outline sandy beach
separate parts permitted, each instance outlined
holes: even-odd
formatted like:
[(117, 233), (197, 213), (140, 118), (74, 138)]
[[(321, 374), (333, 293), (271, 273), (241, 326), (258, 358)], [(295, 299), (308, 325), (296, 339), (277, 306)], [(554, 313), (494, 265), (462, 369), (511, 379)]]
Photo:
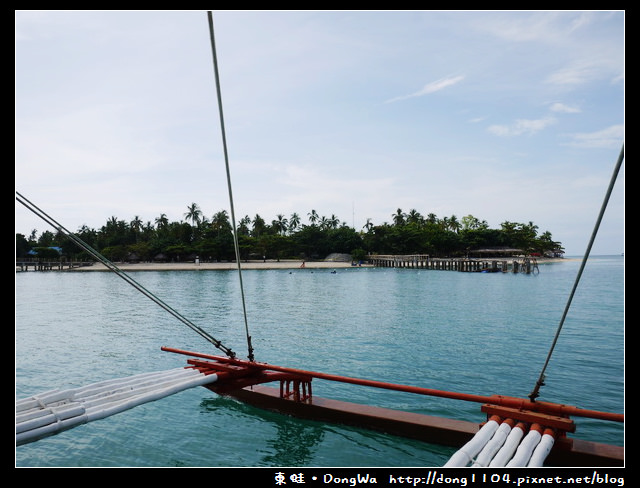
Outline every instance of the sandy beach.
[[(172, 271), (185, 270), (237, 270), (237, 262), (216, 262), (196, 263), (192, 262), (170, 263), (146, 263), (114, 263), (118, 268), (124, 271), (161, 271), (168, 270)], [(329, 269), (350, 268), (354, 266), (349, 262), (313, 261), (304, 262), (301, 260), (268, 260), (264, 261), (252, 260), (240, 263), (243, 269)], [(91, 266), (73, 268), (73, 271), (108, 271), (108, 269), (103, 263), (97, 263)], [(371, 266), (363, 264), (362, 266)]]
[[(238, 265), (234, 262), (207, 262), (155, 263), (145, 262), (143, 263), (114, 263), (118, 268), (124, 271), (168, 271), (191, 270), (236, 270)], [(272, 260), (251, 260), (241, 262), (242, 269), (327, 269), (331, 270), (336, 269), (357, 267), (350, 262), (332, 261)], [(103, 263), (96, 263), (90, 266), (72, 268), (71, 271), (107, 271), (109, 270)], [(537, 264), (543, 264), (571, 260), (566, 258), (537, 258)], [(504, 260), (504, 258), (488, 258), (483, 261)], [(363, 264), (359, 267), (374, 267), (369, 264)]]

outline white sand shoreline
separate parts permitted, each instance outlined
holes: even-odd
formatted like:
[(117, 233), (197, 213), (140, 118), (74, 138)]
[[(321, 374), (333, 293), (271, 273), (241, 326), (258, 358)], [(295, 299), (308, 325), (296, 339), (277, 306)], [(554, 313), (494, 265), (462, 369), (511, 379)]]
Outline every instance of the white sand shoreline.
[[(338, 269), (364, 267), (373, 268), (371, 264), (354, 265), (350, 262), (328, 261), (276, 260), (252, 260), (240, 262), (242, 269), (260, 270), (275, 269)], [(237, 270), (237, 262), (203, 262), (197, 263), (191, 262), (169, 263), (145, 262), (141, 263), (113, 263), (120, 269), (124, 271), (160, 271), (199, 270)], [(78, 267), (64, 270), (73, 271), (110, 271), (103, 263), (96, 263), (91, 266)], [(576, 260), (571, 258), (536, 258), (538, 264), (542, 264)], [(481, 261), (511, 261), (517, 258), (486, 258)]]
[[(190, 270), (237, 270), (238, 267), (236, 262), (203, 262), (197, 263), (191, 262), (169, 263), (113, 263), (120, 269), (124, 271), (167, 271)], [(266, 261), (253, 261), (241, 262), (242, 269), (332, 269), (357, 267), (348, 262), (326, 262), (322, 261), (304, 262), (300, 260), (268, 260)], [(101, 263), (95, 263), (95, 265), (76, 268), (71, 269), (74, 271), (108, 271), (108, 267)], [(362, 266), (371, 266), (363, 264)]]

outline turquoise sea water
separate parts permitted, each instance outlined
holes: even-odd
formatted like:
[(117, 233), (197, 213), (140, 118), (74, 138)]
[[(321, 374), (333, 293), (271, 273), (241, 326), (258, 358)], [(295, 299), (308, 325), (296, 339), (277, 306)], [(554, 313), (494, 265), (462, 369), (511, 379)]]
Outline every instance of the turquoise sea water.
[[(243, 270), (249, 329), (257, 361), (308, 370), (483, 395), (499, 394), (526, 397), (532, 390), (543, 365), (581, 262), (568, 259), (560, 263), (541, 265), (539, 275), (467, 273), (445, 271), (357, 268), (332, 270)], [(355, 428), (290, 418), (252, 408), (198, 387), (16, 448), (16, 466), (184, 467), (363, 466), (442, 466), (455, 450)], [(16, 274), (16, 400), (51, 389), (83, 386), (103, 380), (184, 366), (186, 358), (159, 350), (167, 346), (215, 354), (223, 354), (111, 272), (25, 272)], [(624, 257), (598, 256), (589, 259), (550, 364), (540, 399), (605, 411), (624, 412)], [(133, 278), (244, 358), (247, 352), (238, 276), (236, 271), (156, 271), (131, 273)], [(330, 382), (314, 381), (314, 395), (473, 421), (484, 419), (478, 404), (376, 390)], [(623, 425), (577, 418), (577, 438), (623, 445)]]

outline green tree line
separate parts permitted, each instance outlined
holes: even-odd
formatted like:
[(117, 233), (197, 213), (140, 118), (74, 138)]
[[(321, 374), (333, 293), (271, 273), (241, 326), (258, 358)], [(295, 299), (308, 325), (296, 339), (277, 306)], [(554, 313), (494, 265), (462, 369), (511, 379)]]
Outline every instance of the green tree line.
[[(489, 228), (488, 224), (471, 215), (459, 219), (455, 216), (439, 218), (433, 213), (424, 216), (414, 209), (406, 213), (397, 208), (390, 221), (375, 226), (369, 218), (361, 230), (357, 230), (340, 221), (335, 215), (321, 216), (313, 209), (304, 220), (295, 212), (287, 218), (281, 213), (269, 223), (257, 214), (252, 219), (247, 215), (236, 224), (241, 260), (295, 258), (312, 260), (321, 259), (332, 253), (350, 254), (354, 260), (364, 260), (367, 254), (428, 254), (434, 257), (462, 257), (477, 249), (502, 247), (519, 249), (526, 254), (545, 254), (562, 248), (561, 243), (553, 241), (550, 231), (538, 234), (538, 227), (532, 223), (503, 222), (498, 229)], [(170, 222), (164, 213), (152, 222), (144, 222), (137, 216), (128, 222), (111, 216), (99, 230), (81, 226), (76, 233), (78, 237), (112, 261), (193, 261), (197, 256), (202, 262), (235, 260), (233, 230), (227, 210), (221, 210), (208, 219), (196, 203), (188, 205), (183, 220)], [(60, 255), (52, 247), (60, 248), (63, 256), (71, 260), (91, 260), (89, 256), (60, 233), (45, 231), (38, 236), (37, 230), (33, 230), (30, 236), (16, 233), (16, 258), (34, 257), (47, 258)]]

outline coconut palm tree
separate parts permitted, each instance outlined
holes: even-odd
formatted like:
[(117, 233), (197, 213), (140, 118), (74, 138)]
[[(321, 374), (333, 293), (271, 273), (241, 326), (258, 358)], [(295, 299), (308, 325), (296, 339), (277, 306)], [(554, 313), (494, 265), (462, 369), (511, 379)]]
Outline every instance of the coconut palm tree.
[(275, 220), (272, 221), (272, 225), (275, 230), (281, 235), (283, 236), (287, 229), (288, 220), (281, 214), (278, 214)]
[(199, 207), (196, 203), (192, 203), (192, 204), (188, 206), (188, 212), (184, 214), (185, 219), (192, 222), (193, 225), (199, 225), (201, 221), (202, 216), (202, 212)]
[(316, 222), (319, 220), (319, 216), (316, 211), (312, 209), (310, 213), (308, 213), (309, 219), (310, 222), (312, 226), (315, 226)]
[(460, 229), (461, 227), (461, 223), (460, 223), (455, 215), (452, 215), (449, 219), (448, 228), (453, 231), (457, 233)]
[(249, 227), (250, 222), (251, 224), (251, 219), (247, 214), (246, 216), (242, 218), (239, 222), (238, 229), (238, 234), (247, 236), (250, 234)]
[(395, 214), (392, 214), (393, 220), (395, 225), (400, 226), (404, 224), (405, 222), (405, 215), (400, 208), (398, 208)]
[(294, 212), (291, 216), (289, 220), (289, 231), (292, 232), (296, 230), (299, 227), (300, 223), (300, 218), (298, 214)]
[(228, 230), (232, 230), (229, 220), (228, 214), (226, 210), (222, 210), (213, 215), (212, 219), (211, 224), (212, 229), (216, 231), (219, 236), (221, 232)]
[(330, 222), (329, 220), (326, 216), (322, 216), (320, 219), (320, 223), (319, 225), (321, 229), (326, 230), (330, 228)]
[(164, 213), (155, 219), (155, 222), (157, 229), (165, 229), (168, 225), (168, 220), (167, 216)]
[(424, 219), (420, 213), (415, 209), (413, 209), (409, 211), (407, 215), (406, 214), (407, 223), (411, 224), (415, 224), (418, 225), (422, 223)]
[(371, 222), (371, 218), (367, 218), (365, 225), (362, 227), (368, 231), (366, 232), (370, 232), (374, 226), (375, 225)]
[(130, 223), (130, 228), (137, 232), (141, 230), (143, 223), (141, 219), (136, 215), (132, 221)]
[(266, 223), (262, 217), (257, 214), (256, 214), (253, 220), (253, 228), (252, 233), (253, 237), (258, 237), (264, 233), (267, 229), (267, 227)]
[(132, 221), (130, 223), (130, 227), (133, 231), (135, 235), (135, 241), (138, 242), (139, 236), (140, 236), (143, 224), (142, 220), (136, 215)]

